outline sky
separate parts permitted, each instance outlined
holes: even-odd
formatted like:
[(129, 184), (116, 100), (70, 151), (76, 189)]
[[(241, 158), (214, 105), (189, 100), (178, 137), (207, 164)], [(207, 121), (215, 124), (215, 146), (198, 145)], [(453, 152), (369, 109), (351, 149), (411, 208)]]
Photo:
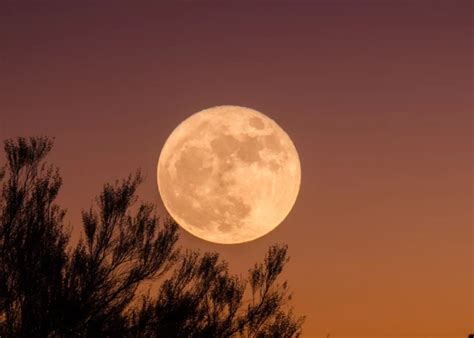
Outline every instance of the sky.
[(293, 210), (278, 228), (258, 240), (238, 245), (222, 245), (205, 242), (181, 230), (180, 246), (221, 253), (235, 273), (244, 273), (264, 256), (269, 244), (288, 243), (291, 260), (284, 274), (292, 290), (295, 313), (307, 315), (303, 337), (321, 337), (330, 332), (332, 337), (463, 337), (474, 331), (472, 114), (473, 110), (473, 1), (297, 1), (293, 2), (250, 1), (208, 2), (181, 2), (166, 6), (153, 2), (62, 2), (58, 1), (4, 2), (0, 14), (0, 138), (43, 135), (55, 137), (55, 146), (49, 160), (60, 168), (64, 183), (58, 201), (68, 210), (67, 219), (73, 238), (80, 238), (80, 211), (89, 207), (105, 182), (111, 182), (141, 168), (147, 179), (138, 192), (141, 199), (156, 203), (160, 214), (165, 215), (156, 185), (156, 167), (159, 153), (167, 137), (180, 122), (193, 113), (216, 105), (238, 105), (253, 108), (271, 117), (290, 135), (300, 155), (302, 175), (301, 189)]

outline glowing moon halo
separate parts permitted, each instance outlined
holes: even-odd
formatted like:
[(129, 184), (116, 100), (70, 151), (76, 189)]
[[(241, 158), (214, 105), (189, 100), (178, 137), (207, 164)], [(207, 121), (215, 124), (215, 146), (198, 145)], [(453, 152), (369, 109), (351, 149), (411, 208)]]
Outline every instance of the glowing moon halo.
[(199, 238), (213, 242), (227, 244), (247, 242), (263, 236), (278, 226), (288, 214), (294, 205), (300, 187), (301, 175), (300, 161), (295, 147), (288, 135), (273, 120), (261, 113), (248, 108), (236, 106), (218, 106), (195, 113), (181, 123), (171, 134), (165, 143), (158, 160), (157, 177), (159, 191), (166, 208), (175, 221), (186, 230)]

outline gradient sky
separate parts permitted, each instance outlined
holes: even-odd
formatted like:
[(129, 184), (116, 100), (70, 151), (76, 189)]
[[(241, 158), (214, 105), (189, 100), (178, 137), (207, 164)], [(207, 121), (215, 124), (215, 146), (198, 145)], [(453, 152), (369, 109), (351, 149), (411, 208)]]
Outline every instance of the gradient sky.
[(87, 2), (3, 1), (0, 12), (0, 138), (39, 135), (56, 136), (56, 145), (49, 159), (60, 167), (65, 182), (58, 201), (66, 208), (75, 239), (80, 235), (80, 209), (88, 208), (103, 184), (141, 168), (148, 178), (140, 190), (141, 199), (154, 201), (164, 211), (157, 191), (155, 174), (158, 155), (168, 135), (186, 116), (208, 107), (226, 104), (248, 106), (269, 115), (287, 131), (298, 149), (302, 165), (302, 188), (293, 211), (277, 229), (259, 240), (239, 245), (217, 245), (200, 240), (182, 231), (180, 242), (183, 246), (220, 252), (235, 272), (244, 273), (275, 242), (288, 243), (291, 261), (284, 273), (294, 293), (295, 312), (307, 315), (303, 337), (317, 337), (331, 331), (333, 337), (435, 336), (464, 337), (474, 329), (472, 176), (473, 42), (472, 1), (325, 1), (274, 3), (267, 1), (181, 3), (170, 7), (151, 3)]

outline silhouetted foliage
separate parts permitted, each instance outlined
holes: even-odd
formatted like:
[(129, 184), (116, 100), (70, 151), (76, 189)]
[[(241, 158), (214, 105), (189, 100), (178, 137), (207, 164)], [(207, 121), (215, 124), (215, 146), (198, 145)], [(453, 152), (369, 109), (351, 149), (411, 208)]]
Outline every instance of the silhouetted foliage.
[[(5, 141), (6, 165), (0, 171), (2, 186), (0, 204), (0, 335), (8, 337), (194, 337), (291, 337), (300, 335), (303, 318), (295, 318), (288, 303), (291, 298), (286, 282), (278, 284), (277, 280), (288, 259), (286, 246), (275, 245), (270, 247), (263, 263), (257, 264), (250, 270), (247, 279), (230, 274), (227, 264), (215, 253), (181, 252), (176, 243), (178, 239), (177, 225), (170, 219), (160, 222), (151, 204), (137, 203), (136, 190), (143, 179), (139, 172), (123, 181), (105, 185), (94, 206), (82, 213), (83, 237), (73, 248), (69, 242), (69, 234), (64, 224), (65, 211), (54, 203), (62, 183), (58, 171), (43, 161), (53, 146), (49, 138), (18, 139)], [(147, 281), (155, 281), (158, 277), (162, 280), (156, 296), (139, 296), (138, 287)]]
[(135, 214), (131, 216), (129, 209), (136, 200), (135, 191), (142, 177), (138, 174), (114, 185), (106, 184), (97, 202), (99, 210), (95, 212), (92, 208), (82, 214), (83, 223), (86, 239), (80, 242), (73, 253), (65, 273), (63, 298), (65, 306), (76, 309), (63, 321), (68, 324), (60, 330), (69, 334), (82, 332), (86, 335), (101, 332), (115, 336), (126, 329), (127, 321), (123, 314), (127, 307), (132, 301), (138, 286), (144, 281), (159, 277), (171, 267), (177, 258), (177, 252), (175, 245), (177, 238), (176, 224), (167, 221), (162, 229), (158, 229), (158, 220), (153, 214), (153, 206), (140, 203)]
[(69, 238), (63, 229), (64, 210), (53, 203), (61, 185), (61, 179), (57, 171), (42, 162), (52, 146), (52, 142), (43, 138), (33, 138), (28, 141), (21, 138), (16, 142), (9, 140), (5, 142), (5, 150), (7, 157), (7, 168), (8, 177), (2, 188), (0, 206), (0, 309), (3, 321), (2, 330), (7, 337), (14, 336), (30, 337), (35, 336), (46, 336), (55, 325), (53, 320), (60, 312), (61, 294), (57, 292), (63, 288), (63, 272), (67, 265), (66, 245)]
[[(290, 311), (284, 312), (285, 305), (291, 298), (287, 293), (287, 284), (276, 285), (276, 280), (288, 259), (286, 255), (287, 247), (275, 245), (269, 248), (264, 264), (256, 264), (254, 268), (250, 269), (248, 281), (229, 274), (227, 264), (219, 261), (217, 253), (207, 253), (200, 255), (196, 252), (187, 251), (181, 258), (172, 277), (163, 283), (156, 301), (144, 298), (141, 308), (133, 314), (134, 328), (138, 328), (137, 332), (145, 332), (147, 336), (211, 337), (229, 337), (233, 336), (256, 337), (290, 337), (298, 335), (302, 322), (302, 318), (295, 319)], [(247, 284), (250, 285), (248, 299), (244, 299)]]

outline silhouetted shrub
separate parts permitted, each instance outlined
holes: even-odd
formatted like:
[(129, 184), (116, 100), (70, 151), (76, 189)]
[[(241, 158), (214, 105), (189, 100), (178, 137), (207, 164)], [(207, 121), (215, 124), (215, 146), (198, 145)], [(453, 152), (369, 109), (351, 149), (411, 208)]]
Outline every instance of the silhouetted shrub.
[[(63, 222), (65, 211), (54, 203), (62, 182), (58, 171), (43, 161), (53, 146), (49, 138), (20, 138), (5, 141), (6, 165), (0, 172), (2, 184), (0, 204), (0, 336), (12, 337), (229, 337), (233, 336), (256, 337), (291, 337), (300, 335), (303, 318), (295, 318), (288, 303), (291, 298), (286, 282), (278, 284), (277, 279), (288, 260), (286, 246), (275, 245), (270, 247), (263, 263), (254, 265), (246, 279), (229, 274), (227, 263), (220, 261), (217, 253), (182, 252), (176, 245), (178, 238), (177, 226), (170, 218), (160, 223), (151, 204), (137, 203), (136, 190), (143, 179), (139, 172), (123, 181), (105, 185), (94, 206), (82, 213), (84, 236), (73, 249), (68, 249), (69, 237)], [(160, 278), (161, 283), (156, 297), (140, 296), (136, 290), (146, 281), (154, 281)]]

